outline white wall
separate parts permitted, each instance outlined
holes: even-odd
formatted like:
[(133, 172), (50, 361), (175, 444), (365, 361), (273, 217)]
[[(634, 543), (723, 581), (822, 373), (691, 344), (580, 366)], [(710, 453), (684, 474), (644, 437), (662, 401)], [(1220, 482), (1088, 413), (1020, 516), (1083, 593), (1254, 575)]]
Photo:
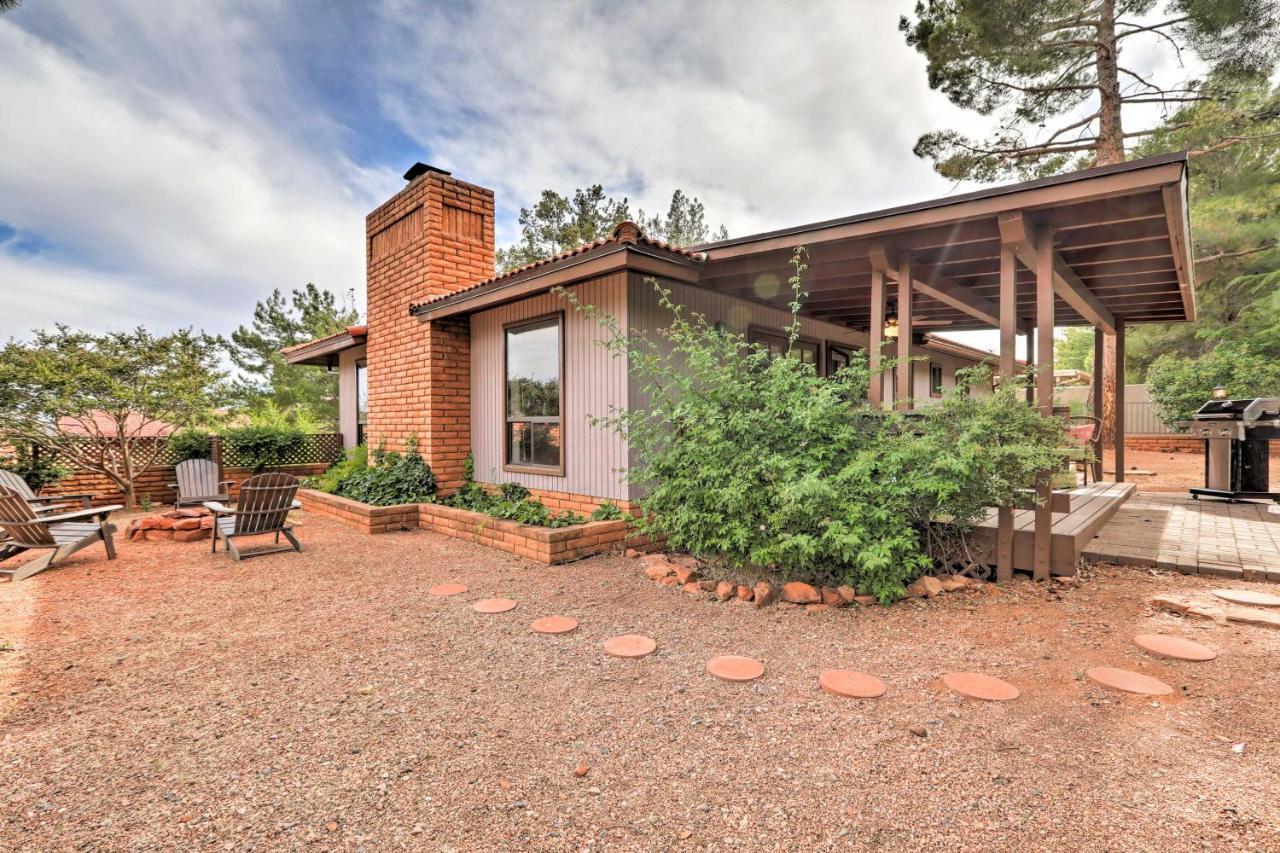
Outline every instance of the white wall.
[(366, 345), (361, 345), (339, 352), (339, 429), (342, 435), (344, 448), (350, 449), (357, 445), (357, 403), (356, 362), (366, 359)]

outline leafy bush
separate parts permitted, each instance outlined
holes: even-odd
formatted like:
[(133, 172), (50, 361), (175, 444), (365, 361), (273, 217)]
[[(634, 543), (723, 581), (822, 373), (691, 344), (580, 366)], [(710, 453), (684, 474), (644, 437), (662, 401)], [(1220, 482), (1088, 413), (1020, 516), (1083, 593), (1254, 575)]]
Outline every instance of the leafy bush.
[(1157, 404), (1160, 418), (1168, 428), (1176, 428), (1177, 422), (1190, 420), (1197, 409), (1210, 399), (1215, 386), (1222, 385), (1233, 399), (1280, 395), (1280, 360), (1256, 352), (1247, 346), (1223, 343), (1196, 359), (1170, 354), (1161, 355), (1149, 368), (1148, 379), (1152, 398)]
[(307, 478), (306, 483), (307, 487), (331, 494), (336, 494), (342, 482), (356, 473), (368, 467), (368, 454), (367, 449), (363, 444), (345, 451), (345, 457), (331, 465), (323, 474)]
[[(939, 404), (908, 414), (871, 409), (864, 401), (871, 376), (864, 357), (827, 379), (796, 357), (776, 358), (740, 334), (716, 329), (698, 314), (687, 315), (655, 281), (661, 304), (672, 314), (671, 324), (655, 333), (666, 340), (661, 348), (644, 333), (628, 334), (614, 319), (566, 297), (605, 326), (605, 347), (626, 358), (647, 402), (596, 420), (626, 436), (636, 458), (626, 476), (646, 489), (636, 523), (643, 532), (666, 536), (670, 546), (740, 567), (764, 568), (788, 578), (850, 584), (887, 602), (904, 595), (906, 583), (935, 563), (934, 554), (953, 560), (955, 535), (963, 538), (993, 505), (1010, 505), (1038, 471), (1062, 466), (1065, 426), (1061, 420), (1041, 418), (1022, 398), (1023, 390), (1011, 381), (989, 396), (970, 396), (967, 389), (990, 381), (982, 368), (964, 372)], [(803, 259), (796, 253), (791, 323), (785, 330), (793, 347), (798, 337)]]
[(56, 457), (46, 452), (33, 452), (31, 445), (20, 444), (15, 448), (0, 453), (0, 467), (9, 470), (23, 479), (34, 492), (38, 493), (46, 485), (55, 484), (71, 474), (71, 469), (59, 463)]
[(594, 509), (590, 516), (590, 521), (603, 521), (624, 519), (630, 516), (610, 500), (606, 499)]
[(416, 441), (410, 438), (404, 453), (389, 452), (380, 448), (374, 452), (373, 465), (359, 465), (352, 462), (350, 471), (340, 478), (333, 493), (350, 499), (377, 506), (427, 502), (431, 500), (437, 491), (436, 479), (429, 466), (416, 449)]
[(301, 447), (305, 439), (305, 434), (299, 430), (291, 427), (260, 425), (251, 425), (228, 430), (222, 434), (223, 445), (227, 458), (252, 469), (255, 473), (285, 464)]
[(586, 519), (580, 515), (569, 511), (557, 514), (538, 501), (531, 498), (528, 489), (517, 483), (509, 482), (501, 484), (496, 494), (492, 494), (479, 484), (469, 481), (458, 492), (441, 502), (445, 505), (477, 512), (501, 519), (515, 521), (519, 523), (546, 527), (559, 528), (585, 523)]
[(195, 429), (185, 429), (172, 434), (169, 439), (169, 446), (176, 463), (194, 459), (211, 459), (212, 437), (209, 433)]

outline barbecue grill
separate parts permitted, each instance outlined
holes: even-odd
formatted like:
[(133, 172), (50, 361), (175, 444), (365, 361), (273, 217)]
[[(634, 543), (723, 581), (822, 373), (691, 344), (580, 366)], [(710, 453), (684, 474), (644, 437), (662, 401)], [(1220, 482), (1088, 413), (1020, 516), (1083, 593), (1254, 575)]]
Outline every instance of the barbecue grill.
[(1193, 498), (1210, 497), (1232, 500), (1265, 499), (1280, 501), (1280, 492), (1269, 491), (1269, 440), (1280, 440), (1280, 398), (1258, 398), (1241, 400), (1213, 399), (1203, 405), (1189, 424), (1191, 435), (1205, 440), (1205, 487), (1189, 489)]

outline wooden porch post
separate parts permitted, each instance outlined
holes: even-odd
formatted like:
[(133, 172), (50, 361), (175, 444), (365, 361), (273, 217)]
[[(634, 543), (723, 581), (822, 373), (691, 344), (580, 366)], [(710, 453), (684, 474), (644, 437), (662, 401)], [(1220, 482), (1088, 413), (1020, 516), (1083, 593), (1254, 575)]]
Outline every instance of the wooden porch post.
[(910, 410), (913, 391), (912, 378), (912, 363), (910, 359), (913, 333), (912, 320), (912, 259), (910, 253), (902, 253), (899, 259), (898, 292), (897, 310), (898, 314), (897, 381), (895, 407), (900, 411)]
[[(1000, 251), (1000, 275), (999, 308), (1000, 330), (999, 373), (1002, 382), (1011, 382), (1016, 370), (1016, 336), (1017, 332), (1016, 297), (1016, 270), (1017, 262), (1011, 247), (1003, 244)], [(996, 581), (1001, 582), (1012, 579), (1014, 532), (1014, 509), (1008, 506), (998, 507), (997, 554)]]
[[(1035, 380), (1036, 400), (1041, 417), (1053, 417), (1053, 407), (1054, 253), (1051, 230), (1041, 228), (1036, 235), (1036, 358), (1037, 370)], [(1051, 570), (1052, 512), (1051, 472), (1041, 472), (1036, 483), (1038, 501), (1035, 509), (1033, 578), (1048, 581)]]
[(1094, 342), (1092, 388), (1092, 415), (1098, 422), (1097, 446), (1098, 452), (1098, 459), (1091, 465), (1095, 482), (1101, 481), (1103, 476), (1103, 465), (1101, 457), (1104, 440), (1101, 430), (1104, 407), (1103, 397), (1105, 346), (1105, 334), (1103, 330), (1095, 327), (1094, 332)]
[(1114, 438), (1115, 482), (1120, 483), (1124, 482), (1125, 394), (1125, 378), (1124, 374), (1125, 356), (1125, 327), (1123, 319), (1115, 318), (1114, 373)]
[(880, 374), (885, 316), (885, 299), (884, 272), (874, 268), (871, 273), (871, 297), (868, 363), (871, 375), (869, 390), (869, 403), (874, 408), (883, 408), (884, 377)]

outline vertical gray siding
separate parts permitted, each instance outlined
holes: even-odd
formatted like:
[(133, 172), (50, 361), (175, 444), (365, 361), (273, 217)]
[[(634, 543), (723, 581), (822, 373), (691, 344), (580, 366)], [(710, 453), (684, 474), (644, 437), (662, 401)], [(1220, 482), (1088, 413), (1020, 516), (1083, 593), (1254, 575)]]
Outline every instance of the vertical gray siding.
[[(599, 342), (605, 337), (596, 321), (577, 313), (566, 299), (549, 292), (471, 316), (472, 414), (471, 430), (476, 479), (485, 482), (518, 482), (527, 487), (626, 500), (627, 487), (620, 482), (617, 470), (627, 465), (626, 441), (609, 429), (591, 426), (590, 416), (608, 416), (611, 407), (627, 406), (627, 375), (625, 359), (612, 359)], [(561, 414), (565, 452), (565, 476), (558, 476), (502, 471), (505, 457), (505, 421), (503, 389), (503, 326), (511, 322), (540, 316), (558, 311), (564, 311), (564, 407)], [(569, 288), (580, 300), (616, 317), (624, 329), (627, 323), (626, 274), (616, 273)]]
[(357, 403), (356, 362), (366, 358), (366, 345), (362, 345), (339, 352), (339, 430), (342, 434), (344, 447), (348, 449), (355, 447), (357, 440), (357, 422), (358, 418)]

